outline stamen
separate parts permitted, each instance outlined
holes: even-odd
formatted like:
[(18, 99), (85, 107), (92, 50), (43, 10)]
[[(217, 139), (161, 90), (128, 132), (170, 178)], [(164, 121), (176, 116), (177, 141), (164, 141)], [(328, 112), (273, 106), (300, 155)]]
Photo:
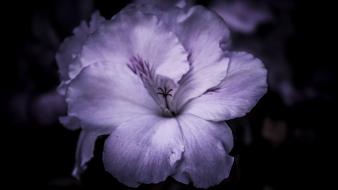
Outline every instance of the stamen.
[(135, 74), (139, 75), (142, 78), (147, 78), (153, 80), (153, 71), (149, 63), (138, 56), (135, 56), (131, 58), (129, 63), (127, 65), (131, 71)]
[(172, 94), (170, 93), (172, 90), (173, 89), (169, 89), (168, 92), (165, 86), (164, 89), (160, 88), (157, 89), (161, 91), (156, 93), (159, 94), (163, 96), (163, 97), (172, 96)]
[(168, 89), (168, 91), (166, 87), (163, 88), (165, 89), (159, 88), (157, 89), (161, 92), (158, 92), (156, 93), (162, 95), (165, 101), (165, 105), (168, 110), (172, 112), (171, 113), (174, 117), (175, 115), (175, 113), (171, 111), (169, 105), (167, 97), (170, 96), (171, 96), (173, 95), (169, 92), (172, 92), (172, 89)]

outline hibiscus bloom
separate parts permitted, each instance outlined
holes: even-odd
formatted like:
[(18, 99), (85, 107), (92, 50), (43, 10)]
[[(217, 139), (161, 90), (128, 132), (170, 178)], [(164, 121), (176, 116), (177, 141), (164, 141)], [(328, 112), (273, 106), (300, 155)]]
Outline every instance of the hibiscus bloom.
[(219, 183), (229, 175), (233, 162), (233, 157), (229, 155), (233, 145), (232, 133), (225, 120), (243, 116), (251, 109), (266, 91), (266, 71), (261, 61), (249, 54), (242, 52), (229, 52), (229, 31), (222, 18), (200, 6), (195, 6), (185, 9), (174, 7), (165, 11), (149, 5), (128, 5), (110, 20), (103, 19), (98, 13), (94, 14), (89, 25), (82, 23), (80, 27), (76, 28), (72, 37), (65, 40), (57, 56), (61, 77), (60, 93), (65, 96), (68, 107), (68, 115), (60, 119), (64, 125), (73, 129), (82, 128), (77, 149), (76, 164), (73, 175), (78, 176), (92, 156), (97, 135), (110, 134), (104, 145), (103, 162), (106, 170), (121, 182), (134, 188), (143, 183), (158, 183), (170, 176), (182, 183), (192, 182), (196, 187), (206, 188)]

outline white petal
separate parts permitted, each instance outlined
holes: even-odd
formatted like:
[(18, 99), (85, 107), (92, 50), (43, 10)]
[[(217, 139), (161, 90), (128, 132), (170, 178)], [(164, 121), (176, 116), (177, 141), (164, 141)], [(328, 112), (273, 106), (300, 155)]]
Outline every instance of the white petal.
[(188, 113), (193, 114), (208, 120), (218, 121), (227, 120), (243, 116), (252, 109), (257, 102), (265, 93), (267, 89), (267, 84), (266, 80), (267, 76), (267, 72), (260, 60), (247, 53), (242, 52), (238, 53), (232, 53), (227, 76), (219, 86), (203, 95), (191, 101), (184, 109), (183, 113)]
[[(89, 65), (96, 62), (109, 61), (117, 57), (121, 60), (119, 64), (128, 64), (130, 60), (136, 57), (141, 57), (142, 59), (150, 64), (151, 68), (154, 68), (157, 74), (170, 78), (176, 82), (189, 70), (188, 54), (174, 33), (168, 31), (162, 21), (152, 14), (145, 14), (140, 11), (134, 6), (128, 6), (115, 16), (108, 22), (100, 27), (98, 31), (89, 38), (88, 42), (84, 45), (83, 50), (80, 56), (82, 67)], [(81, 70), (78, 68), (74, 68), (74, 72), (76, 75), (76, 70)]]
[[(78, 34), (64, 40), (60, 47), (59, 51), (56, 55), (56, 59), (59, 69), (61, 80), (65, 80), (69, 79), (68, 73), (69, 69), (69, 65), (73, 63), (77, 55), (80, 51), (83, 44), (87, 37), (88, 36), (86, 32), (82, 32), (84, 33), (78, 33)], [(78, 30), (82, 28), (86, 27), (86, 23), (82, 22)]]
[(221, 83), (221, 82), (225, 77), (227, 73), (227, 69), (229, 61), (228, 57), (220, 57), (220, 59), (215, 61), (214, 63), (207, 66), (201, 68), (193, 67), (187, 74), (183, 76), (181, 81), (179, 83), (179, 87), (176, 92), (174, 98), (173, 102), (175, 103), (175, 110), (180, 112), (182, 108), (187, 102), (193, 98), (197, 97), (204, 93), (209, 89), (216, 86)]
[(210, 122), (194, 116), (192, 115), (181, 115), (178, 119), (183, 134), (185, 151), (184, 150), (183, 159), (174, 178), (179, 181), (187, 184), (191, 180), (196, 188), (207, 188), (218, 184), (223, 180), (228, 177), (233, 163), (233, 157), (228, 155), (233, 146), (233, 139), (231, 129), (224, 123), (220, 123)]
[(97, 12), (95, 12), (92, 16), (89, 25), (84, 21), (76, 28), (75, 28), (73, 32), (74, 34), (73, 36), (66, 39), (64, 41), (61, 46), (59, 51), (56, 55), (56, 58), (61, 78), (62, 81), (70, 79), (69, 76), (69, 66), (73, 64), (76, 64), (76, 59), (81, 50), (83, 45), (87, 39), (89, 35), (96, 31), (96, 29), (106, 20)]
[(82, 130), (79, 137), (76, 149), (75, 161), (75, 165), (73, 171), (72, 170), (72, 175), (78, 179), (79, 179), (83, 171), (87, 168), (87, 164), (91, 159), (94, 155), (95, 143), (97, 138), (101, 135), (105, 134), (105, 132), (94, 131)]
[(172, 27), (184, 46), (190, 54), (189, 60), (192, 68), (190, 72), (185, 75), (180, 82), (180, 89), (178, 89), (177, 96), (175, 102), (177, 102), (177, 107), (181, 107), (186, 102), (190, 99), (198, 96), (205, 92), (206, 90), (219, 84), (226, 75), (228, 60), (223, 51), (229, 46), (230, 41), (229, 37), (230, 35), (229, 31), (224, 22), (218, 15), (200, 6), (194, 6), (186, 12), (181, 11), (176, 18), (171, 25)]
[(113, 131), (107, 140), (104, 147), (103, 160), (106, 170), (127, 186), (136, 187), (141, 183), (157, 183), (165, 180), (166, 178), (174, 173), (176, 165), (181, 160), (181, 155), (184, 150), (181, 134), (176, 118), (162, 118), (154, 116), (144, 116), (124, 123)]
[(113, 128), (128, 120), (145, 114), (149, 114), (153, 115), (159, 113), (159, 107), (148, 94), (141, 81), (125, 64), (120, 64), (114, 62), (110, 63), (99, 63), (93, 64), (82, 70), (82, 72), (71, 82), (66, 95), (66, 100), (68, 104), (68, 115), (80, 119), (82, 127), (97, 128)]
[[(229, 45), (230, 41), (230, 32), (225, 23), (218, 15), (212, 12), (201, 6), (193, 6), (185, 12), (182, 8), (177, 16), (171, 15), (175, 20), (171, 19), (171, 26), (175, 33), (182, 42), (182, 43), (191, 55), (190, 60), (194, 66), (204, 66), (208, 65), (218, 59), (220, 55)], [(171, 12), (167, 15), (170, 16)]]

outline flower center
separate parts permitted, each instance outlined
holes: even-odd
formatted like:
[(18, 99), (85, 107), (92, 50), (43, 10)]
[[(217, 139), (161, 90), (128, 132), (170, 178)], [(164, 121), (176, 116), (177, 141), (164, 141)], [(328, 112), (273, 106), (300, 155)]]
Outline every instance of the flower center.
[(161, 115), (167, 117), (173, 117), (177, 115), (172, 108), (172, 98), (175, 90), (178, 86), (170, 78), (157, 74), (156, 73), (156, 65), (152, 65), (152, 64), (144, 60), (139, 56), (130, 59), (128, 66), (134, 74), (138, 75), (142, 81), (144, 86), (147, 90), (149, 94), (154, 100), (158, 104), (162, 111)]
[(157, 92), (157, 94), (162, 95), (163, 98), (165, 102), (165, 106), (168, 111), (170, 112), (171, 116), (175, 116), (176, 115), (175, 112), (171, 111), (168, 101), (168, 96), (172, 97), (171, 91), (172, 93), (173, 89), (168, 89), (168, 91), (166, 87), (162, 88), (160, 87), (158, 88), (159, 92)]

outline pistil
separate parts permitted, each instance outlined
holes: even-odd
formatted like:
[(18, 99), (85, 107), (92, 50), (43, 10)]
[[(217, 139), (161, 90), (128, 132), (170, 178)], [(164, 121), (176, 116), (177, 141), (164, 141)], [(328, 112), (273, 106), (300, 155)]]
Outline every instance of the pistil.
[(158, 88), (159, 92), (156, 93), (163, 96), (165, 102), (165, 106), (170, 113), (174, 116), (175, 116), (175, 113), (174, 112), (170, 110), (170, 107), (168, 101), (168, 96), (172, 96), (171, 91), (172, 93), (172, 89), (168, 89), (166, 87), (162, 88)]

